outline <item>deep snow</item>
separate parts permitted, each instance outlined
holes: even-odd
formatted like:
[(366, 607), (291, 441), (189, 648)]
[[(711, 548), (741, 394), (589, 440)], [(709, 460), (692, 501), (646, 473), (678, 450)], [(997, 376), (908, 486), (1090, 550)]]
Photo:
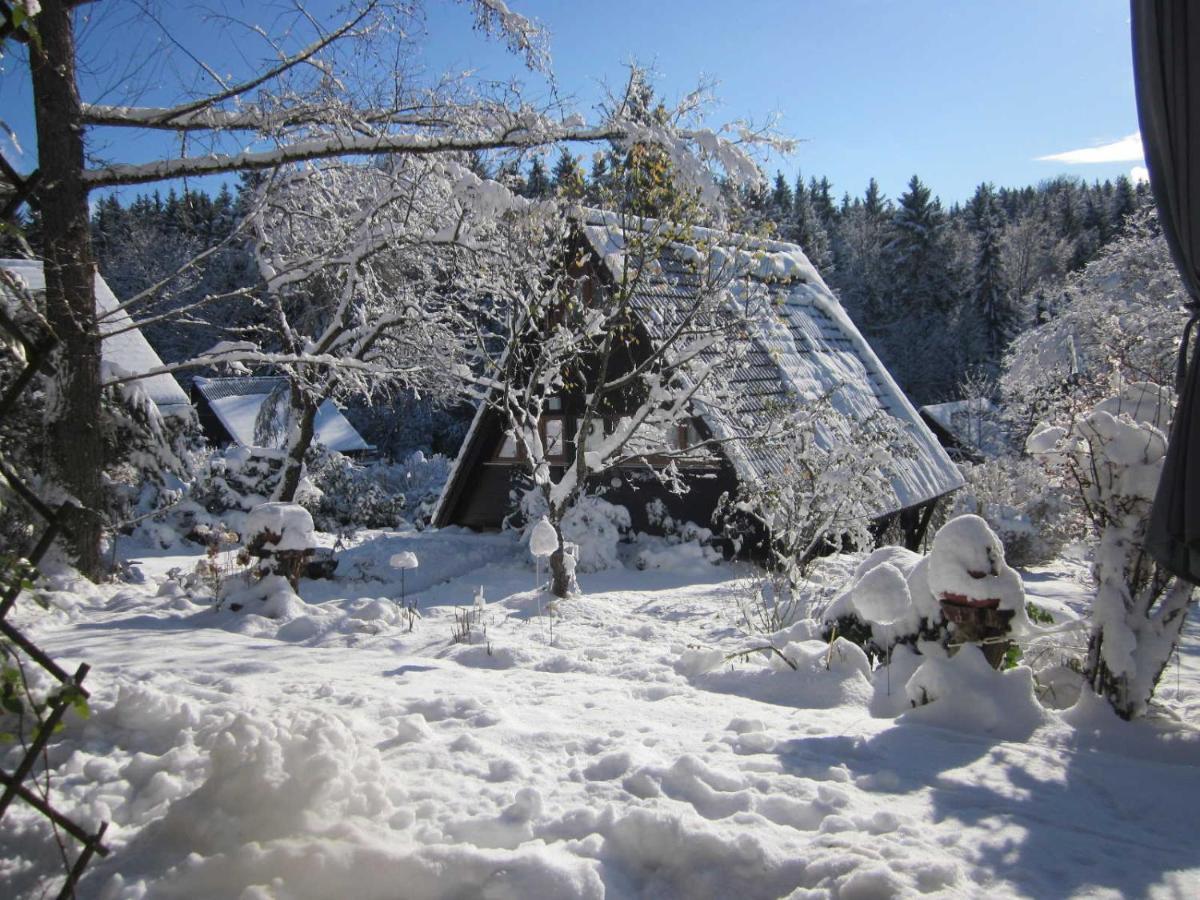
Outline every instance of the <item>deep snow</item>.
[[(1090, 697), (1059, 713), (1033, 703), (1028, 671), (985, 673), (965, 654), (929, 676), (929, 687), (979, 683), (991, 702), (940, 702), (888, 719), (906, 708), (904, 682), (917, 661), (903, 648), (893, 657), (890, 685), (845, 641), (830, 651), (800, 625), (781, 637), (799, 670), (764, 656), (728, 663), (725, 654), (764, 643), (739, 631), (737, 605), (749, 592), (744, 570), (679, 553), (680, 566), (639, 571), (631, 567), (579, 576), (586, 595), (553, 605), (535, 591), (532, 559), (514, 537), (449, 530), (422, 533), (364, 532), (342, 555), (338, 581), (302, 582), (300, 600), (271, 602), (277, 619), (213, 608), (165, 576), (175, 566), (190, 571), (201, 555), (184, 550), (136, 553), (146, 584), (91, 587), (68, 576), (52, 579), (49, 614), (22, 600), (19, 620), (59, 660), (91, 662), (92, 717), (72, 720), (53, 743), (54, 790), (61, 807), (90, 823), (109, 818), (112, 856), (92, 864), (82, 897), (577, 897), (1196, 896), (1200, 891), (1200, 836), (1194, 826), (1200, 783), (1200, 633), (1190, 625), (1179, 663), (1164, 676), (1156, 718), (1127, 725)], [(14, 896), (38, 896), (57, 871), (39, 821), (22, 808), (0, 830), (0, 877)], [(1086, 598), (1085, 568), (1069, 560), (1025, 575), (1025, 593), (1061, 619)], [(421, 613), (411, 630), (398, 605), (400, 573), (388, 561), (398, 552), (415, 552), (421, 566), (405, 574)]]

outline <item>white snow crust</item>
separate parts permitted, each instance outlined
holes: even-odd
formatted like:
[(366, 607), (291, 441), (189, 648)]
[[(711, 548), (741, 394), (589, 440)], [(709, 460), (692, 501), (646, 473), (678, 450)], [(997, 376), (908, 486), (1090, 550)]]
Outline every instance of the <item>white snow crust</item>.
[[(540, 616), (525, 548), (514, 534), (478, 535), (454, 528), (423, 532), (361, 532), (348, 538), (334, 581), (301, 581), (298, 593), (272, 577), (240, 595), (243, 608), (214, 610), (201, 584), (166, 576), (174, 568), (190, 571), (204, 553), (122, 545), (146, 583), (90, 585), (65, 570), (40, 586), (48, 611), (23, 596), (15, 620), (67, 668), (90, 662), (91, 717), (70, 716), (48, 748), (54, 803), (89, 827), (109, 820), (110, 857), (93, 861), (79, 890), (86, 897), (395, 898), (737, 898), (1195, 896), (1200, 888), (1200, 836), (1190, 827), (1200, 782), (1200, 629), (1185, 631), (1180, 670), (1161, 685), (1162, 718), (1124, 723), (1086, 693), (1062, 713), (1037, 705), (1028, 668), (994, 673), (967, 647), (950, 660), (923, 659), (898, 646), (888, 669), (872, 669), (860, 649), (842, 639), (828, 646), (803, 621), (769, 638), (796, 668), (769, 652), (729, 658), (768, 641), (729, 628), (746, 573), (736, 566), (688, 563), (643, 571), (627, 566), (580, 577), (587, 592)], [(51, 836), (30, 809), (18, 803), (0, 826), (0, 882), (14, 899), (54, 895), (60, 878)], [(1026, 575), (1027, 594), (1068, 619), (1089, 602), (1082, 563), (1062, 562)], [(403, 573), (421, 616), (410, 631), (397, 603), (401, 573), (388, 563), (404, 551), (420, 556), (421, 568)], [(477, 619), (466, 641), (452, 639), (465, 610)], [(897, 552), (862, 574), (886, 564), (902, 574), (910, 560)], [(4, 748), (0, 762), (9, 771), (20, 748)], [(928, 704), (911, 708), (905, 682)], [(848, 581), (859, 559), (839, 569)]]

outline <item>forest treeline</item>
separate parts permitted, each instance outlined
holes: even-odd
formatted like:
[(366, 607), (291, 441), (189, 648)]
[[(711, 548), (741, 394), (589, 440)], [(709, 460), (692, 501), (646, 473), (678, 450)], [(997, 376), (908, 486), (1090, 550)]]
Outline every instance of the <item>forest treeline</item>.
[[(1147, 188), (1125, 177), (1092, 183), (1066, 176), (1015, 189), (981, 182), (967, 202), (946, 206), (916, 174), (897, 198), (886, 197), (873, 177), (858, 196), (845, 191), (839, 198), (827, 177), (778, 174), (760, 189), (728, 195), (734, 228), (799, 243), (914, 402), (925, 403), (957, 399), (968, 376), (995, 376), (1010, 342), (1026, 328), (1044, 321), (1059, 305), (1063, 277), (1081, 268), (1121, 232), (1126, 218), (1147, 200)], [(212, 194), (196, 190), (139, 195), (126, 205), (112, 194), (95, 205), (92, 226), (94, 248), (101, 272), (119, 297), (130, 297), (168, 277), (203, 249), (218, 248), (174, 284), (165, 303), (181, 312), (151, 321), (144, 330), (164, 360), (181, 361), (262, 321), (261, 311), (247, 295), (189, 310), (199, 297), (253, 286), (258, 276), (249, 239), (234, 234), (250, 182)], [(609, 195), (621, 162), (612, 151), (595, 153), (585, 171), (584, 160), (563, 149), (551, 166), (536, 156), (522, 166), (511, 160), (495, 168), (482, 156), (471, 157), (478, 174), (498, 179), (525, 197), (567, 196), (589, 204)], [(27, 224), (28, 238), (37, 245), (37, 220)]]

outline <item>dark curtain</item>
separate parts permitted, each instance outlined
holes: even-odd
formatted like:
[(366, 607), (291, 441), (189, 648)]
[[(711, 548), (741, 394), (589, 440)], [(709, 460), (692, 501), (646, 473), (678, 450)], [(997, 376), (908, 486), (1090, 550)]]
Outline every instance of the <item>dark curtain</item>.
[(1191, 300), (1192, 319), (1182, 335), (1177, 379), (1178, 403), (1172, 425), (1168, 452), (1148, 527), (1147, 549), (1166, 570), (1193, 583), (1200, 583), (1200, 368), (1189, 345), (1200, 310), (1200, 4), (1189, 0), (1131, 0), (1132, 44), (1138, 111), (1145, 156), (1162, 229)]

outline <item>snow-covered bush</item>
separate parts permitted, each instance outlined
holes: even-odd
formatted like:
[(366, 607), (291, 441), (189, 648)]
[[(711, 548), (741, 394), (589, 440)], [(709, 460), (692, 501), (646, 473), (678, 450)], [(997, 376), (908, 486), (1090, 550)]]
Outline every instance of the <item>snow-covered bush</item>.
[(1006, 559), (1013, 565), (1022, 566), (1035, 565), (1053, 559), (1069, 541), (1082, 535), (1085, 524), (1068, 496), (1051, 488), (1043, 468), (1032, 459), (1006, 456), (971, 466), (962, 466), (967, 484), (954, 498), (953, 515), (973, 514), (983, 518), (1002, 541)]
[[(560, 527), (564, 545), (576, 544), (575, 571), (586, 573), (621, 567), (618, 545), (631, 527), (631, 518), (625, 507), (611, 503), (596, 495), (582, 495), (563, 517)], [(524, 518), (531, 528), (546, 515), (543, 493), (533, 489), (526, 494), (521, 505)]]
[(420, 528), (428, 524), (438, 497), (449, 472), (449, 461), (442, 455), (428, 457), (418, 451), (408, 456), (404, 461), (359, 463), (339, 453), (329, 452), (318, 455), (308, 466), (308, 477), (313, 489), (302, 501), (310, 510), (318, 527), (325, 531), (335, 531), (349, 527), (376, 528), (401, 528), (410, 525)]
[(879, 548), (867, 556), (856, 569), (848, 585), (822, 612), (823, 637), (830, 642), (839, 636), (858, 645), (873, 659), (889, 659), (894, 648), (900, 645), (908, 646), (916, 652), (928, 651), (932, 646), (941, 646), (947, 634), (940, 607), (934, 597), (928, 582), (929, 558), (901, 547), (890, 546)]
[(1091, 524), (1094, 537), (1093, 574), (1097, 590), (1091, 613), (1092, 629), (1084, 672), (1090, 684), (1125, 719), (1145, 713), (1159, 678), (1176, 647), (1193, 594), (1193, 586), (1162, 571), (1144, 549), (1145, 534), (1166, 451), (1165, 430), (1172, 414), (1169, 389), (1141, 381), (1126, 387), (1068, 425), (1039, 425), (1028, 439), (1027, 450), (1044, 462), (1062, 490), (1074, 491)]
[(655, 498), (646, 505), (648, 523), (662, 531), (661, 535), (637, 533), (634, 540), (638, 548), (633, 561), (637, 569), (674, 569), (701, 564), (716, 564), (724, 558), (722, 552), (713, 546), (714, 536), (712, 530), (688, 521), (678, 521), (667, 512), (666, 506), (661, 499)]
[(755, 527), (765, 529), (769, 533), (768, 569), (795, 584), (802, 582), (813, 561), (821, 554), (845, 548), (866, 548), (874, 544), (871, 523), (894, 499), (891, 474), (898, 460), (913, 453), (911, 442), (896, 419), (884, 413), (859, 421), (838, 411), (835, 394), (794, 408), (771, 446), (787, 459), (784, 468), (741, 483), (737, 497), (723, 497), (718, 514), (725, 520), (727, 532), (736, 540)]
[(278, 452), (230, 445), (224, 450), (215, 452), (209, 457), (207, 470), (197, 485), (194, 496), (207, 512), (214, 515), (226, 515), (233, 513), (228, 519), (240, 532), (242, 514), (269, 499), (281, 464)]

